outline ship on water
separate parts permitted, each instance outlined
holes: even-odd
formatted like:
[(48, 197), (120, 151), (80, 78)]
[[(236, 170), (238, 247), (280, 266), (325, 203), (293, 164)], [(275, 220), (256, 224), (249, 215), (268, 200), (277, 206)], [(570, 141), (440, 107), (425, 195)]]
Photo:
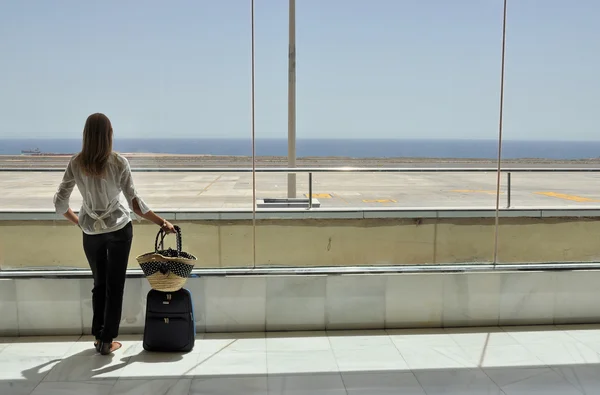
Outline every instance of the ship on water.
[(43, 153), (38, 149), (40, 148), (37, 148), (33, 150), (21, 150), (21, 154), (24, 155), (40, 155)]
[(59, 153), (43, 152), (38, 148), (32, 150), (31, 149), (25, 150), (21, 150), (21, 155), (32, 156), (60, 156), (73, 155), (71, 154), (63, 153)]

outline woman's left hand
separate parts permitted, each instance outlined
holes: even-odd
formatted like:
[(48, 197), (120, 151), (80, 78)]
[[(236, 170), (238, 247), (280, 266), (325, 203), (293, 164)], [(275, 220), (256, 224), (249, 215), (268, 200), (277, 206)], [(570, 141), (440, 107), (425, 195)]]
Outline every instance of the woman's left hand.
[(162, 227), (161, 227), (163, 231), (164, 231), (168, 234), (177, 232), (176, 231), (174, 225), (169, 222), (170, 221), (165, 221)]

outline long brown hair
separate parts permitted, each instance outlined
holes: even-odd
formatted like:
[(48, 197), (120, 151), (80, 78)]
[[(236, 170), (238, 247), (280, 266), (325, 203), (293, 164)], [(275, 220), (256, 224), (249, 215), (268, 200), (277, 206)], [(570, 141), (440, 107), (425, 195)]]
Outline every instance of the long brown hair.
[(100, 113), (96, 113), (89, 116), (86, 121), (83, 133), (83, 141), (81, 153), (78, 156), (79, 162), (85, 174), (96, 177), (100, 177), (104, 175), (106, 165), (108, 160), (112, 154), (113, 136), (113, 131), (111, 123), (109, 119), (106, 115)]

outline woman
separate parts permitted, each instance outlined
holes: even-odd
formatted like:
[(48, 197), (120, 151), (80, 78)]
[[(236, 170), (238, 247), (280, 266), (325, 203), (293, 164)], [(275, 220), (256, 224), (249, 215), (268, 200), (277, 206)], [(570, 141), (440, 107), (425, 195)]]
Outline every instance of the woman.
[[(126, 158), (112, 151), (113, 130), (110, 121), (104, 114), (97, 113), (89, 116), (84, 127), (82, 150), (70, 160), (62, 181), (54, 198), (56, 212), (63, 215), (74, 224), (79, 226), (83, 232), (83, 247), (94, 277), (94, 286), (92, 291), (93, 313), (92, 332), (96, 340), (94, 344), (97, 351), (104, 355), (108, 355), (121, 347), (120, 343), (113, 341), (117, 336), (121, 319), (124, 286), (133, 234), (130, 211), (120, 203), (119, 198), (121, 191), (126, 198), (130, 208), (139, 216), (149, 220), (158, 225), (166, 232), (171, 233), (175, 231), (173, 225), (151, 211), (136, 193), (129, 164)], [(69, 206), (69, 198), (76, 184), (83, 198), (83, 204), (78, 217)]]

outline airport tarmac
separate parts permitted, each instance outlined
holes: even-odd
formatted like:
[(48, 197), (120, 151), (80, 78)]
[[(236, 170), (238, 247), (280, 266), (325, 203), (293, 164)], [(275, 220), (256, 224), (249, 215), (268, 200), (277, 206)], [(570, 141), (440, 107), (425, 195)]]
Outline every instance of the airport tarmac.
[[(411, 208), (425, 207), (454, 208), (485, 207), (494, 208), (496, 201), (496, 172), (472, 172), (464, 171), (438, 173), (420, 172), (374, 173), (313, 173), (313, 196), (319, 200), (322, 208), (379, 207), (392, 208), (396, 207)], [(136, 172), (134, 178), (140, 196), (155, 210), (252, 209), (253, 183), (252, 173), (212, 172), (200, 168), (197, 172), (164, 172), (158, 173)], [(549, 173), (511, 173), (511, 208), (559, 207), (572, 208), (600, 207), (600, 172), (570, 172), (566, 170)], [(37, 209), (53, 211), (53, 196), (62, 176), (62, 172), (8, 172), (0, 170), (0, 209), (13, 211)], [(282, 173), (256, 173), (256, 198), (282, 198), (287, 196), (287, 175)], [(308, 174), (297, 174), (297, 197), (308, 197)], [(506, 207), (508, 202), (507, 175), (503, 174), (501, 185), (501, 207)], [(78, 209), (81, 203), (81, 197), (76, 188), (71, 201), (73, 209)]]

